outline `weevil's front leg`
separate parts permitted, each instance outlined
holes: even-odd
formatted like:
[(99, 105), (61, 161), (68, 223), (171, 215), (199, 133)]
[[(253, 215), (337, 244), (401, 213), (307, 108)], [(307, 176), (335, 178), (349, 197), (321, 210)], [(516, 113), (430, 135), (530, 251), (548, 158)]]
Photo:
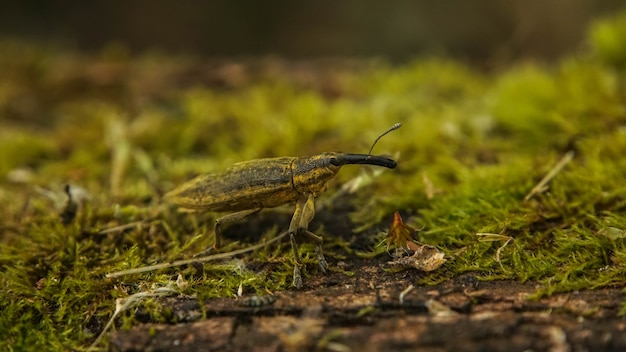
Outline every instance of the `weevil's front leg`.
[(299, 253), (298, 246), (296, 241), (295, 236), (299, 229), (299, 225), (301, 221), (303, 213), (303, 209), (307, 199), (306, 197), (300, 197), (297, 201), (295, 210), (288, 230), (294, 258), (293, 286), (297, 288), (302, 288), (302, 280), (299, 267), (300, 263)]
[(307, 235), (316, 242), (316, 251), (318, 258), (318, 262), (320, 267), (323, 272), (327, 271), (328, 265), (322, 253), (322, 244), (323, 240), (321, 236), (318, 236), (308, 230), (308, 226), (315, 214), (314, 201), (314, 195), (303, 195), (296, 203), (296, 207), (289, 229), (290, 238), (295, 261), (293, 284), (296, 288), (302, 287), (302, 280), (299, 268), (300, 263), (298, 247), (295, 237), (296, 233), (303, 233)]
[(303, 233), (310, 237), (316, 244), (316, 252), (319, 266), (321, 271), (325, 273), (328, 267), (328, 265), (323, 255), (322, 250), (323, 238), (309, 231), (308, 228), (309, 223), (311, 222), (315, 214), (315, 210), (314, 199), (313, 195), (308, 195), (307, 199), (302, 209), (302, 216), (300, 220), (299, 228), (299, 232)]
[(315, 234), (307, 230), (304, 233), (312, 239), (312, 240), (316, 242), (316, 251), (318, 262), (319, 267), (322, 272), (323, 273), (327, 273), (326, 272), (328, 268), (328, 264), (326, 261), (322, 251), (323, 239), (323, 237)]
[(259, 212), (263, 208), (255, 208), (257, 209), (246, 210), (226, 215), (217, 219), (216, 219), (214, 227), (215, 241), (213, 248), (210, 248), (202, 252), (195, 254), (194, 257), (204, 256), (213, 251), (218, 249), (221, 245), (222, 227), (226, 225), (238, 222), (255, 213)]

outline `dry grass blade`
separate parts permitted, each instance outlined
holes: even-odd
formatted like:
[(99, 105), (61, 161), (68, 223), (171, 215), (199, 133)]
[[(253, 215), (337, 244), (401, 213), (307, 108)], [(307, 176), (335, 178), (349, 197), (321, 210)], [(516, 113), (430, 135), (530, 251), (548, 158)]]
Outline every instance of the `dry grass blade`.
[(534, 196), (543, 192), (547, 189), (547, 184), (568, 164), (573, 158), (575, 154), (574, 151), (568, 151), (559, 161), (542, 179), (524, 198), (524, 202), (526, 202)]

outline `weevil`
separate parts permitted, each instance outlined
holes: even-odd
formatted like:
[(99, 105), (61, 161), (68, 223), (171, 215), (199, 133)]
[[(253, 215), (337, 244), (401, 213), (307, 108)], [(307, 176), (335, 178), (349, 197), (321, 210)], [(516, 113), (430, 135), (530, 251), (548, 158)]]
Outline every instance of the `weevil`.
[(293, 277), (293, 285), (297, 288), (303, 287), (299, 268), (301, 264), (296, 239), (297, 235), (306, 235), (315, 242), (320, 271), (325, 272), (328, 266), (322, 252), (322, 238), (307, 229), (315, 214), (314, 199), (326, 189), (330, 180), (337, 175), (342, 166), (352, 164), (367, 164), (393, 169), (397, 166), (396, 161), (388, 157), (371, 155), (373, 148), (380, 138), (390, 132), (399, 128), (401, 124), (397, 123), (377, 138), (372, 145), (368, 154), (358, 154), (335, 152), (328, 152), (306, 157), (280, 157), (259, 159), (237, 163), (223, 172), (200, 175), (164, 195), (164, 199), (186, 210), (199, 211), (232, 212), (231, 214), (218, 218), (214, 224), (215, 248), (220, 246), (222, 227), (226, 224), (240, 221), (264, 208), (271, 208), (290, 203), (295, 203), (295, 210), (288, 229), (295, 262)]

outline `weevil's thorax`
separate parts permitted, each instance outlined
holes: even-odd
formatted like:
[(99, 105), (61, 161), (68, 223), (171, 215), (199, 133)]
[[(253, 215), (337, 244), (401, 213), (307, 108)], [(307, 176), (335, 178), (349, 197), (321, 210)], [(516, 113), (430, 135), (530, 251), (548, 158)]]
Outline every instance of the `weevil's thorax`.
[(341, 165), (338, 165), (336, 157), (339, 153), (323, 153), (314, 156), (298, 158), (294, 161), (292, 168), (293, 178), (293, 184), (296, 191), (302, 194), (312, 194), (316, 196), (326, 190), (328, 182), (339, 172)]

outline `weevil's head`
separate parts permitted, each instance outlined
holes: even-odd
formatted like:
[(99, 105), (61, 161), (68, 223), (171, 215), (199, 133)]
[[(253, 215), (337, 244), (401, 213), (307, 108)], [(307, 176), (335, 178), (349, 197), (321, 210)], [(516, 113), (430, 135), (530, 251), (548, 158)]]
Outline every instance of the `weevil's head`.
[(324, 191), (327, 187), (327, 183), (338, 173), (342, 166), (350, 164), (366, 164), (380, 166), (392, 169), (397, 166), (396, 161), (387, 157), (361, 154), (352, 154), (329, 152), (305, 158), (299, 158), (294, 162), (293, 171), (293, 180), (295, 189), (301, 193), (311, 193), (316, 195)]

